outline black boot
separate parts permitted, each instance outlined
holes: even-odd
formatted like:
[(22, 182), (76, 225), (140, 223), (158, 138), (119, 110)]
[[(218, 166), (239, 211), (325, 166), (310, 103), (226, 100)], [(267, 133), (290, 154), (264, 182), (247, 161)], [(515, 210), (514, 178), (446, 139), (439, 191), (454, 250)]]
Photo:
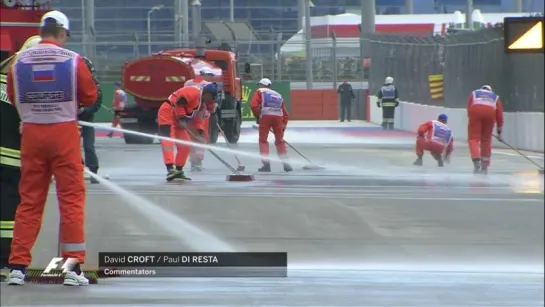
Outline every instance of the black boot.
[(478, 159), (473, 159), (474, 169), (473, 173), (476, 174), (480, 173), (481, 171), (481, 160), (477, 158)]
[(184, 175), (183, 167), (179, 167), (177, 166), (175, 170), (173, 170), (168, 174), (166, 179), (168, 183), (169, 182), (176, 181), (181, 181), (190, 180), (192, 179)]
[(167, 175), (174, 171), (175, 171), (174, 166), (173, 164), (167, 164), (165, 165), (167, 170)]
[[(90, 179), (91, 184), (98, 184), (100, 183), (95, 177), (91, 176)], [(89, 169), (93, 174), (98, 175), (98, 167), (96, 168), (89, 168)]]
[(436, 159), (438, 163), (438, 167), (444, 167), (444, 163), (442, 157), (440, 156), (438, 157), (436, 158), (438, 159)]
[(484, 166), (481, 166), (481, 168), (480, 173), (483, 174), (487, 174), (488, 172), (488, 167)]
[(113, 131), (110, 132), (106, 135), (110, 138), (114, 137), (113, 136)]
[(414, 163), (412, 164), (416, 166), (421, 166), (423, 165), (423, 161), (422, 156), (418, 156)]
[(395, 123), (391, 122), (389, 123), (388, 124), (388, 129), (390, 130), (394, 130), (394, 124)]
[(293, 171), (293, 169), (288, 163), (284, 163), (283, 166), (285, 172), (289, 172)]
[(383, 121), (381, 125), (384, 130), (387, 130), (388, 128), (388, 123)]
[(260, 172), (271, 172), (271, 168), (270, 163), (263, 163), (263, 166), (257, 170)]

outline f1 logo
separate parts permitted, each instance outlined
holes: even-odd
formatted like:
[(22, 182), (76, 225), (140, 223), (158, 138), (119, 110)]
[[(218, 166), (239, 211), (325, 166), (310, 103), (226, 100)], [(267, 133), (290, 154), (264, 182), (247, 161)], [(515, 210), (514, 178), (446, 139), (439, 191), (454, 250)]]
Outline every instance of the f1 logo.
[(62, 264), (63, 258), (60, 258), (56, 257), (58, 258), (53, 258), (43, 272), (42, 275), (50, 273), (53, 270), (55, 270), (59, 268), (59, 263), (62, 263), (61, 270), (62, 268), (62, 273), (66, 273), (72, 270), (74, 267), (78, 262), (76, 258), (68, 258)]

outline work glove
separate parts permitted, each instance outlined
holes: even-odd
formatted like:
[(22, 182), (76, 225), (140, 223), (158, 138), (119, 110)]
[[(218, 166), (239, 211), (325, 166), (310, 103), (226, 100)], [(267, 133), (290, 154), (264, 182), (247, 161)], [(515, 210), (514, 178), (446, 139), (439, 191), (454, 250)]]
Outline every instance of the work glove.
[(502, 133), (502, 127), (497, 127), (497, 137), (500, 142), (503, 142)]
[(259, 117), (254, 118), (256, 119), (256, 123), (258, 126), (260, 121)]
[(378, 102), (376, 104), (378, 108), (381, 108), (381, 104), (382, 103)]
[(84, 114), (82, 113), (86, 110), (82, 107), (81, 106), (78, 110), (78, 114), (77, 112), (78, 115)]

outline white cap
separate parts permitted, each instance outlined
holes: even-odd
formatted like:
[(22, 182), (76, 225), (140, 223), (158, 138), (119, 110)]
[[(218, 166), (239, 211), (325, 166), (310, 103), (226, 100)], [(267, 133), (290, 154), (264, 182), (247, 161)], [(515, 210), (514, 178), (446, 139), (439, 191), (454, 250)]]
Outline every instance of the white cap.
[(37, 45), (41, 40), (40, 36), (35, 35), (37, 36), (33, 36), (27, 39), (19, 51), (23, 51), (27, 49), (31, 48)]
[(491, 86), (487, 85), (483, 85), (481, 88), (482, 90), (491, 91), (492, 91), (492, 90)]
[(264, 78), (260, 80), (258, 84), (259, 85), (270, 86), (272, 84), (271, 80), (267, 78)]
[(211, 68), (207, 67), (203, 67), (200, 71), (200, 75), (214, 75), (214, 71)]
[(47, 18), (51, 18), (57, 21), (57, 25), (62, 28), (67, 30), (68, 31), (70, 30), (69, 25), (69, 21), (66, 15), (63, 13), (59, 11), (50, 11), (42, 16), (41, 22), (41, 26), (43, 27)]
[(390, 77), (386, 77), (385, 82), (385, 84), (393, 84), (394, 82), (394, 78)]

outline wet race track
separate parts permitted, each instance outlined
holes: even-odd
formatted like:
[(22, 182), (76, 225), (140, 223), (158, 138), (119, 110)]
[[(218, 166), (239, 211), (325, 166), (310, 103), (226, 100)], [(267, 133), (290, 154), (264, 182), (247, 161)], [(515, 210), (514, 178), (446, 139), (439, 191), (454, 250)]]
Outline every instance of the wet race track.
[[(88, 185), (87, 224), (88, 264), (97, 264), (98, 252), (167, 251), (216, 251), (228, 245), (239, 251), (287, 251), (289, 259), (289, 278), (119, 278), (101, 279), (97, 285), (77, 289), (54, 285), (27, 284), (23, 287), (2, 287), (1, 306), (78, 306), (82, 305), (175, 306), (544, 306), (544, 221), (543, 176), (520, 173), (533, 168), (520, 157), (496, 154), (488, 176), (471, 174), (471, 165), (465, 148), (458, 148), (450, 164), (440, 170), (428, 154), (421, 168), (413, 166), (414, 154), (411, 146), (399, 144), (293, 144), (313, 161), (325, 166), (325, 170), (305, 171), (301, 160), (294, 164), (295, 172), (283, 173), (279, 163), (273, 163), (273, 173), (256, 174), (261, 162), (255, 158), (239, 156), (249, 173), (255, 174), (254, 182), (226, 182), (227, 169), (207, 153), (204, 163), (205, 172), (191, 174), (192, 182), (166, 184), (159, 145), (125, 145), (122, 139), (98, 138), (97, 143), (102, 173), (110, 175), (112, 182), (152, 202), (135, 206), (138, 200), (119, 196), (105, 185)], [(43, 228), (34, 251), (33, 267), (44, 267), (56, 254), (58, 211), (52, 185)], [(236, 149), (257, 153), (257, 144), (238, 144)], [(234, 156), (220, 152), (221, 156), (236, 166)], [(204, 238), (193, 226), (212, 234)]]

